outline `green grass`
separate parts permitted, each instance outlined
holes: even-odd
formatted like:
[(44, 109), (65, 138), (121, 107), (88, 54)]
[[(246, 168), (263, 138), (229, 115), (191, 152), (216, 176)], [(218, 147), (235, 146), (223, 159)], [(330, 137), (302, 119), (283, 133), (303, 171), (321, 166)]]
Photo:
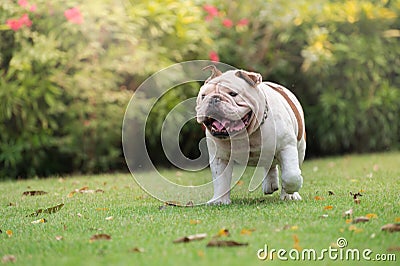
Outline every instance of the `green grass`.
[[(253, 193), (246, 192), (250, 177), (244, 176), (242, 184), (235, 187), (232, 193), (232, 206), (203, 206), (187, 208), (169, 206), (160, 210), (162, 203), (150, 197), (137, 186), (130, 175), (126, 174), (39, 179), (20, 181), (5, 181), (0, 184), (0, 260), (6, 254), (15, 255), (18, 265), (245, 265), (277, 265), (283, 263), (275, 257), (272, 261), (260, 261), (255, 253), (266, 244), (270, 248), (291, 250), (295, 244), (294, 237), (298, 239), (298, 245), (303, 248), (313, 248), (319, 251), (332, 245), (340, 236), (348, 240), (348, 248), (370, 249), (375, 253), (394, 253), (400, 261), (400, 251), (389, 251), (394, 247), (400, 248), (400, 232), (391, 233), (380, 231), (381, 226), (395, 222), (400, 216), (399, 190), (400, 186), (400, 153), (378, 154), (341, 157), (306, 161), (303, 167), (304, 185), (301, 191), (303, 202), (281, 202), (278, 194), (263, 196), (260, 189)], [(229, 229), (230, 236), (221, 238), (248, 243), (248, 246), (215, 248), (206, 247), (209, 240), (223, 228)], [(371, 213), (378, 215), (366, 223), (349, 225), (341, 214), (353, 207), (353, 218)], [(173, 244), (173, 239), (197, 233), (207, 233), (208, 237), (204, 240), (187, 243)], [(60, 203), (66, 204), (61, 210), (52, 214), (44, 214), (37, 217), (25, 217), (37, 210), (54, 206)], [(103, 189), (104, 193), (78, 193), (68, 198), (69, 192), (85, 186), (94, 189)], [(346, 264), (373, 265), (373, 262), (336, 262), (325, 258), (319, 265)], [(109, 234), (113, 239), (90, 242), (90, 236), (100, 233)], [(41, 196), (21, 196), (26, 190), (43, 190), (49, 193)], [(361, 191), (360, 204), (355, 204), (349, 192)], [(207, 170), (195, 175), (205, 180), (210, 178), (210, 174)], [(256, 229), (249, 235), (241, 235), (241, 229)], [(48, 219), (46, 223), (34, 224), (30, 222), (42, 218)], [(131, 252), (134, 247), (142, 248), (144, 252)], [(166, 171), (173, 179), (177, 171)], [(11, 238), (6, 234), (6, 230), (13, 230)], [(190, 220), (200, 220), (199, 224), (192, 224)], [(55, 236), (62, 236), (63, 240), (56, 240)], [(298, 264), (298, 261), (289, 261), (289, 264)], [(328, 195), (328, 191), (332, 191), (335, 195)], [(329, 211), (325, 206), (333, 206)], [(303, 266), (310, 263), (302, 261)], [(316, 201), (316, 196), (323, 198)], [(327, 218), (320, 217), (327, 213)], [(112, 220), (105, 219), (112, 216)]]

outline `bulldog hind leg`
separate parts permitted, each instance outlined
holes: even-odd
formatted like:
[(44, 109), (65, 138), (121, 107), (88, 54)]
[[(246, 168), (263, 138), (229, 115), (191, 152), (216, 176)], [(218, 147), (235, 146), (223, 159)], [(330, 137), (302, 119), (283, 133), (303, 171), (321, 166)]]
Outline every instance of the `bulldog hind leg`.
[(282, 172), (281, 177), (282, 182), (281, 199), (284, 200), (301, 200), (301, 196), (298, 192), (301, 187), (303, 182), (303, 178), (301, 174), (299, 159), (298, 150), (295, 146), (289, 146), (281, 151), (280, 156), (280, 160)]
[(262, 187), (263, 189), (263, 193), (266, 194), (272, 194), (276, 191), (277, 191), (279, 187), (279, 183), (278, 176), (279, 174), (278, 169), (278, 165), (272, 165), (270, 169), (265, 168), (266, 175), (263, 181)]

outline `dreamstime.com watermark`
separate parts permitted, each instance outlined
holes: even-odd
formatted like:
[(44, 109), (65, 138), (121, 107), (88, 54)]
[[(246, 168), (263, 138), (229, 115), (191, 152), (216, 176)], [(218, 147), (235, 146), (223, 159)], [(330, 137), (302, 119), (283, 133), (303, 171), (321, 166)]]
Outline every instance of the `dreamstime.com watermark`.
[(258, 250), (257, 255), (258, 259), (263, 260), (278, 260), (285, 261), (289, 260), (302, 261), (320, 261), (328, 259), (334, 261), (362, 261), (396, 261), (396, 254), (375, 253), (370, 249), (364, 249), (362, 250), (354, 248), (347, 248), (348, 244), (347, 240), (343, 237), (337, 238), (336, 245), (338, 247), (331, 247), (318, 250), (314, 249), (304, 249), (300, 250), (296, 249), (292, 249), (288, 250), (284, 249), (270, 249), (266, 243), (263, 248)]

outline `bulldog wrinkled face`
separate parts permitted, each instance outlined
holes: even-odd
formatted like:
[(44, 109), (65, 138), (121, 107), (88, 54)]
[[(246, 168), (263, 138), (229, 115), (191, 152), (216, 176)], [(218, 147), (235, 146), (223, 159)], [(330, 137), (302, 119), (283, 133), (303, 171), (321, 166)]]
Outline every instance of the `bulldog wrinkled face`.
[(242, 94), (244, 92), (237, 86), (232, 86), (227, 82), (213, 80), (202, 87), (197, 100), (198, 102), (198, 117), (197, 115), (198, 122), (203, 124), (210, 132), (214, 136), (220, 138), (226, 138), (231, 137), (245, 130), (250, 123), (253, 113), (248, 103)]

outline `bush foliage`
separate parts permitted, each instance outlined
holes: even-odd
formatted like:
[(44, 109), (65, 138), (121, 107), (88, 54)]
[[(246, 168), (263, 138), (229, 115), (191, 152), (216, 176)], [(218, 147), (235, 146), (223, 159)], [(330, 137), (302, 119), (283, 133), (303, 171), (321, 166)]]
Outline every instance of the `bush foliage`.
[[(307, 0), (291, 1), (254, 0), (250, 6), (247, 1), (188, 1), (90, 0), (86, 1), (2, 0), (0, 7), (0, 176), (12, 177), (39, 176), (75, 171), (96, 172), (123, 169), (124, 163), (121, 147), (121, 128), (124, 111), (132, 93), (146, 77), (173, 63), (196, 59), (212, 59), (261, 73), (265, 80), (272, 80), (287, 86), (299, 97), (304, 106), (306, 117), (309, 155), (335, 154), (347, 152), (367, 152), (399, 147), (400, 135), (400, 91), (400, 64), (399, 25), (400, 1), (368, 1), (360, 0), (338, 1)], [(161, 126), (163, 116), (181, 99), (192, 97), (199, 85), (191, 84), (188, 89), (169, 93), (151, 117), (147, 141), (157, 162), (159, 150), (158, 130)], [(201, 128), (194, 125), (186, 126), (183, 139), (192, 137), (194, 141), (182, 141), (182, 149), (188, 154), (197, 149), (197, 139), (202, 136)]]

